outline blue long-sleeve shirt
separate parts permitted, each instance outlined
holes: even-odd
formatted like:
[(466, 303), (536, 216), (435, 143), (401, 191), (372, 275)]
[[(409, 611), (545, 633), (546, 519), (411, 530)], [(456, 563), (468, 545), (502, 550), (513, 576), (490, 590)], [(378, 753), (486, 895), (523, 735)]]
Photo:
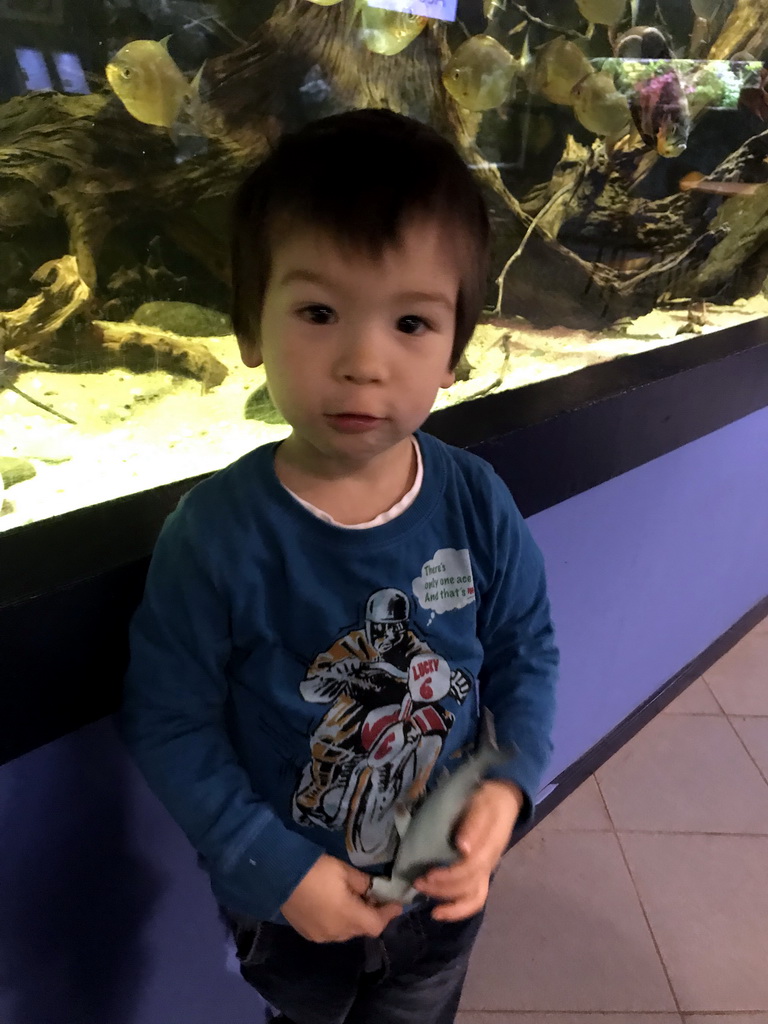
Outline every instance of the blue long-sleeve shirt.
[(446, 766), (455, 767), (476, 741), (481, 707), (491, 709), (500, 745), (515, 743), (520, 754), (492, 774), (515, 782), (525, 794), (524, 821), (529, 815), (549, 757), (558, 659), (548, 605), (542, 557), (504, 484), (484, 461), (419, 432), (425, 479), (413, 504), (394, 520), (366, 530), (348, 530), (319, 520), (283, 488), (274, 472), (274, 443), (260, 447), (192, 489), (165, 523), (152, 559), (143, 600), (131, 628), (131, 658), (121, 719), (122, 731), (146, 779), (206, 862), (217, 899), (231, 910), (262, 920), (279, 919), (279, 909), (323, 851), (370, 871), (386, 870), (395, 850), (394, 806)]

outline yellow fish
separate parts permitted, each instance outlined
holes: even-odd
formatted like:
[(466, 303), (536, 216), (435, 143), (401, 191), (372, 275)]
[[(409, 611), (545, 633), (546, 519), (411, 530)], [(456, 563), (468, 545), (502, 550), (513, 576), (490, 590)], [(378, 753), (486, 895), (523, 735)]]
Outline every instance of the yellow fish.
[(574, 87), (574, 115), (584, 127), (599, 136), (615, 140), (625, 134), (629, 127), (631, 116), (627, 99), (617, 91), (612, 76), (604, 72), (596, 72), (588, 76)]
[(400, 53), (421, 33), (429, 20), (425, 17), (372, 7), (365, 3), (361, 3), (361, 34), (366, 47), (373, 53), (390, 56)]
[(575, 0), (577, 7), (584, 18), (591, 23), (612, 26), (616, 25), (622, 19), (626, 6), (626, 0)]
[(340, 0), (311, 0), (311, 2), (321, 6), (332, 6), (342, 1)]
[(447, 91), (461, 107), (474, 111), (483, 111), (500, 106), (508, 97), (515, 75), (520, 69), (518, 63), (499, 42), (487, 35), (477, 35), (460, 44), (444, 69), (442, 80)]
[(532, 87), (552, 102), (558, 104), (572, 106), (575, 99), (573, 92), (574, 86), (592, 72), (591, 64), (577, 44), (561, 36), (552, 40), (537, 51), (533, 64)]
[(176, 120), (189, 87), (187, 80), (168, 52), (168, 37), (160, 41), (146, 40), (135, 40), (123, 46), (106, 67), (106, 75), (110, 85), (129, 113), (140, 122), (170, 129)]

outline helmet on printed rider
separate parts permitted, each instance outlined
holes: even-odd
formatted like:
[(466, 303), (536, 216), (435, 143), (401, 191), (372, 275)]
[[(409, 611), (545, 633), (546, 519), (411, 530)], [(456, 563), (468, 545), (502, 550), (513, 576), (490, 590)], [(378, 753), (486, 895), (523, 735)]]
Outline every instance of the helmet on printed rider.
[(365, 628), (368, 641), (381, 652), (395, 642), (398, 635), (402, 636), (409, 616), (410, 604), (408, 597), (402, 591), (392, 588), (385, 588), (373, 593), (368, 599), (365, 616)]
[(386, 588), (374, 592), (368, 599), (365, 616), (367, 622), (382, 623), (400, 622), (407, 621), (410, 609), (409, 600), (406, 594), (399, 590), (392, 588)]

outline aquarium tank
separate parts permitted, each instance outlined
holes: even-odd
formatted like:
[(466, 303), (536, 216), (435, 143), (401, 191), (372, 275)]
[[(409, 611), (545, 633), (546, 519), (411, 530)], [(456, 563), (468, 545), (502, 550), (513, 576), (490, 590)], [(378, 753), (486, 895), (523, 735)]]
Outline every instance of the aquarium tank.
[(665, 346), (767, 314), (764, 286), (768, 266), (768, 8), (760, 0), (458, 0), (250, 0), (0, 0), (0, 530), (22, 528), (50, 517), (215, 470), (287, 429), (271, 402), (262, 371), (241, 367), (229, 316), (228, 227), (232, 197), (239, 183), (281, 134), (328, 114), (359, 107), (388, 107), (430, 123), (456, 146), (482, 183), (496, 235), (485, 313), (459, 368), (457, 383), (439, 397), (436, 409), (576, 371), (592, 364)]

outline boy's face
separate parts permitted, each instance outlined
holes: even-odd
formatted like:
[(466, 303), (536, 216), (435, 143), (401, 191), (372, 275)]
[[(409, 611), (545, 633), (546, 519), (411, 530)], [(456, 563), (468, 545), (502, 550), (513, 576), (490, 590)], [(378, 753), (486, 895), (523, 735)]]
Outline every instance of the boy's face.
[(340, 248), (328, 235), (313, 229), (290, 232), (273, 247), (271, 274), (263, 305), (260, 340), (241, 343), (242, 358), (249, 367), (264, 364), (273, 401), (294, 431), (287, 444), (299, 461), (318, 455), (341, 465), (365, 464), (407, 437), (426, 420), (439, 388), (449, 387), (455, 379), (450, 367), (460, 275), (447, 232), (438, 224), (421, 219), (404, 229), (401, 246), (385, 250), (380, 260)]

